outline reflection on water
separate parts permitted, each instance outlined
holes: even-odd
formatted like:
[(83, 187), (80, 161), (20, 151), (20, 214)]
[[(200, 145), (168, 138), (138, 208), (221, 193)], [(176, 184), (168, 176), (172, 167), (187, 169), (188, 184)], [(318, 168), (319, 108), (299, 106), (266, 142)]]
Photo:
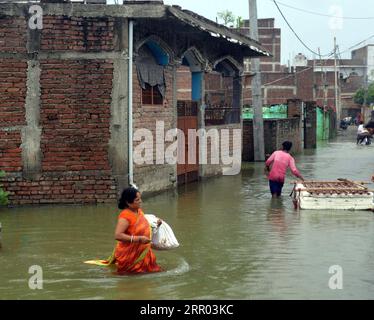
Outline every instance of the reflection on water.
[[(144, 200), (144, 212), (157, 214), (171, 225), (181, 245), (178, 249), (168, 252), (156, 252), (158, 263), (168, 271), (162, 273), (139, 276), (117, 276), (109, 269), (82, 264), (84, 260), (105, 258), (111, 254), (114, 245), (113, 234), (118, 211), (114, 205), (79, 207), (69, 206), (29, 208), (1, 209), (0, 217), (3, 227), (3, 247), (0, 252), (0, 299), (7, 299), (298, 299), (302, 298), (309, 299), (370, 299), (374, 297), (374, 237), (374, 215), (370, 212), (308, 211), (295, 211), (289, 196), (292, 189), (290, 182), (294, 179), (289, 176), (284, 188), (284, 196), (279, 199), (271, 199), (267, 181), (263, 174), (263, 164), (249, 163), (243, 165), (242, 175), (217, 178), (186, 186)], [(344, 136), (331, 143), (322, 143), (317, 150), (307, 151), (296, 159), (298, 166), (307, 179), (334, 179), (341, 177), (357, 180), (368, 180), (373, 173), (373, 146), (360, 147), (351, 142), (349, 136)], [(328, 288), (329, 267), (333, 265), (340, 265), (344, 272), (344, 290), (333, 291)], [(31, 265), (40, 265), (43, 269), (43, 290), (29, 290), (28, 283), (30, 276), (28, 270)]]

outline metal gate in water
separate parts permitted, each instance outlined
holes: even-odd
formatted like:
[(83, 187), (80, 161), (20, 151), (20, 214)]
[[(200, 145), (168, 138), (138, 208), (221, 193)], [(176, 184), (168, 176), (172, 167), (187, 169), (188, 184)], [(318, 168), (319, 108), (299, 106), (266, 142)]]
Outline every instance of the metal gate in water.
[(199, 148), (198, 139), (196, 142), (196, 147), (195, 149), (196, 155), (194, 163), (189, 164), (188, 161), (189, 146), (188, 133), (189, 128), (198, 131), (198, 103), (193, 101), (177, 101), (178, 119), (178, 129), (182, 130), (185, 138), (184, 147), (185, 160), (183, 165), (178, 163), (177, 168), (177, 179), (178, 185), (186, 184), (198, 180), (199, 176)]

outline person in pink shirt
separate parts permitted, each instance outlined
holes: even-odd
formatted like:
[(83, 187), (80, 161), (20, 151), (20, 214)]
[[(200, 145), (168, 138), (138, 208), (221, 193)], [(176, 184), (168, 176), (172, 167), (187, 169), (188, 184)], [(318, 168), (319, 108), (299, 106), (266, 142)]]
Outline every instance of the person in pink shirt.
[(304, 179), (296, 167), (294, 158), (289, 154), (292, 147), (292, 142), (288, 141), (284, 141), (282, 145), (282, 150), (276, 151), (269, 157), (265, 164), (265, 168), (268, 175), (270, 190), (273, 198), (281, 197), (282, 189), (284, 184), (287, 168), (290, 168), (293, 175), (299, 178), (304, 181)]

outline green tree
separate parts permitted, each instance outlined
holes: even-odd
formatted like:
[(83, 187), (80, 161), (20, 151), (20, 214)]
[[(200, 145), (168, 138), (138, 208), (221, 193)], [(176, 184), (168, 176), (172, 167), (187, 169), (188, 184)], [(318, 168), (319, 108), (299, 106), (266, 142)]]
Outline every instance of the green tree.
[(234, 15), (231, 11), (227, 10), (223, 10), (225, 11), (218, 12), (217, 14), (220, 19), (224, 21), (223, 22), (225, 26), (229, 26), (229, 24), (233, 25), (235, 23), (235, 19), (236, 19)]
[[(0, 205), (7, 205), (9, 202), (8, 197), (9, 193), (4, 191), (1, 187), (1, 184), (0, 187)], [(5, 172), (4, 171), (0, 171), (0, 178), (1, 178), (5, 176)]]
[(244, 27), (244, 21), (242, 17), (240, 16), (238, 16), (236, 20), (236, 28), (240, 28)]
[(368, 88), (367, 91), (365, 88), (361, 88), (358, 90), (357, 91), (354, 96), (354, 102), (358, 104), (363, 105), (365, 102), (365, 95), (366, 97), (366, 104), (369, 105), (372, 103), (374, 103), (374, 83), (371, 83)]

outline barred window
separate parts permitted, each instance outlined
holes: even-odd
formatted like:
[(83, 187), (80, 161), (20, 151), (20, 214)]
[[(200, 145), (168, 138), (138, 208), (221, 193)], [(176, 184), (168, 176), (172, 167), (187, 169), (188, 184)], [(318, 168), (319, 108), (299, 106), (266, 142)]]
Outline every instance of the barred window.
[(146, 89), (142, 89), (142, 104), (145, 105), (163, 105), (163, 98), (159, 90), (157, 85), (153, 87), (146, 83), (146, 85), (145, 83)]

